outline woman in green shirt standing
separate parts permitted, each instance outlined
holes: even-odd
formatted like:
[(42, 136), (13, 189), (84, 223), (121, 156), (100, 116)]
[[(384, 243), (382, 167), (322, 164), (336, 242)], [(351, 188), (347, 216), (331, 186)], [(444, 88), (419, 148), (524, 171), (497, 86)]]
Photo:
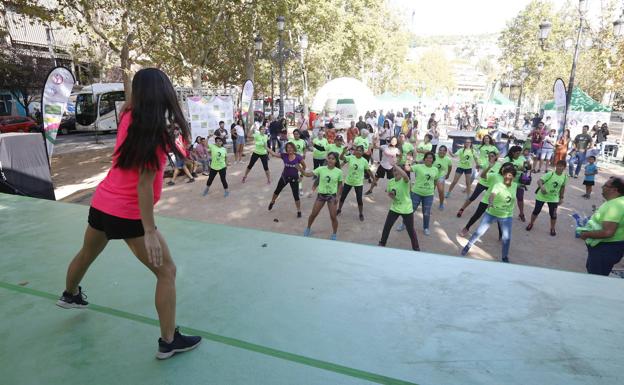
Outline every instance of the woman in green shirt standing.
[(414, 227), (414, 218), (412, 201), (410, 195), (410, 184), (409, 179), (405, 171), (395, 164), (393, 172), (393, 178), (388, 182), (387, 191), (389, 196), (392, 200), (391, 206), (386, 218), (382, 233), (381, 239), (378, 245), (385, 247), (392, 227), (398, 218), (402, 217), (404, 223), (405, 223), (412, 247), (413, 251), (420, 251), (418, 242)]
[(580, 238), (586, 241), (588, 254), (586, 266), (588, 273), (607, 276), (611, 273), (613, 266), (621, 261), (624, 255), (624, 179), (621, 177), (611, 177), (602, 187), (602, 194), (606, 201), (597, 210), (590, 219), (599, 226), (600, 230), (588, 231), (584, 231), (580, 233)]
[[(424, 235), (430, 235), (429, 225), (431, 213), (431, 209), (433, 202), (435, 187), (438, 175), (438, 169), (432, 166), (436, 156), (431, 152), (424, 154), (424, 164), (405, 165), (405, 171), (410, 170), (414, 172), (415, 178), (410, 195), (412, 202), (413, 210), (416, 211), (422, 202), (423, 225)], [(402, 231), (408, 225), (404, 223), (397, 228), (397, 231)]]
[(471, 187), (472, 181), (471, 177), (473, 172), (473, 164), (475, 167), (477, 163), (476, 158), (476, 154), (473, 148), (471, 139), (467, 139), (464, 143), (464, 147), (459, 150), (456, 154), (452, 154), (453, 156), (457, 156), (459, 159), (454, 178), (448, 191), (445, 195), (446, 198), (449, 198), (452, 191), (463, 173), (465, 177), (466, 187), (466, 194), (468, 198), (471, 194)]
[(418, 144), (416, 148), (416, 154), (415, 161), (418, 163), (423, 161), (424, 157), (425, 154), (432, 151), (433, 146), (431, 142), (432, 138), (432, 134), (426, 134), (424, 137), (424, 141)]
[(340, 198), (339, 206), (337, 212), (338, 216), (340, 214), (345, 200), (352, 188), (354, 189), (357, 201), (360, 221), (364, 221), (363, 210), (363, 201), (362, 197), (363, 191), (364, 177), (365, 173), (369, 175), (369, 178), (374, 178), (374, 174), (370, 170), (368, 160), (363, 157), (364, 150), (364, 146), (356, 146), (355, 148), (354, 155), (346, 155), (347, 148), (344, 149), (340, 156), (340, 160), (345, 164), (348, 164), (348, 172)]
[(209, 149), (211, 153), (211, 161), (209, 175), (203, 195), (204, 197), (209, 193), (209, 189), (216, 175), (219, 174), (224, 190), (224, 197), (229, 196), (228, 185), (226, 178), (227, 164), (227, 150), (223, 146), (223, 139), (220, 137), (215, 137), (215, 144), (209, 144)]
[(551, 171), (543, 175), (538, 182), (538, 190), (536, 196), (535, 208), (532, 213), (530, 222), (525, 229), (529, 232), (533, 227), (535, 222), (545, 203), (548, 204), (550, 218), (550, 236), (556, 236), (556, 231), (555, 229), (557, 217), (557, 211), (558, 205), (564, 200), (565, 187), (567, 180), (567, 176), (564, 171), (567, 165), (565, 160), (561, 160), (556, 163), (555, 171)]
[(465, 256), (471, 248), (488, 229), (492, 223), (496, 221), (501, 226), (502, 234), (502, 262), (509, 262), (508, 255), (510, 246), (514, 204), (518, 184), (514, 180), (517, 173), (515, 167), (510, 165), (506, 165), (500, 170), (504, 181), (496, 183), (492, 188), (488, 200), (488, 207), (479, 226), (466, 245), (461, 251), (461, 255)]
[(314, 148), (313, 155), (313, 165), (314, 169), (319, 167), (325, 165), (328, 147), (329, 144), (327, 139), (324, 136), (324, 130), (320, 128), (317, 134), (317, 137), (313, 139), (312, 143)]
[(254, 149), (248, 165), (246, 169), (245, 174), (242, 179), (242, 183), (245, 183), (247, 177), (254, 166), (258, 159), (260, 159), (267, 178), (267, 184), (271, 183), (269, 167), (268, 166), (268, 155), (267, 146), (269, 137), (266, 134), (266, 128), (262, 126), (258, 129), (260, 131), (253, 134), (254, 144)]
[(522, 155), (523, 149), (519, 146), (512, 146), (509, 150), (505, 161), (511, 162), (515, 166), (516, 170), (516, 174), (515, 181), (518, 185), (516, 198), (519, 210), (519, 217), (522, 222), (525, 222), (526, 220), (524, 213), (524, 197), (525, 187), (519, 184), (520, 176), (523, 172), (531, 169), (530, 162), (531, 161)]
[(343, 181), (343, 176), (337, 153), (332, 152), (327, 155), (327, 166), (322, 166), (315, 168), (313, 172), (304, 172), (305, 176), (318, 178), (318, 195), (313, 207), (312, 211), (308, 219), (308, 223), (303, 235), (307, 237), (311, 235), (311, 227), (322, 208), (327, 202), (328, 210), (330, 215), (333, 231), (330, 237), (331, 240), (336, 240), (338, 224), (337, 215), (337, 206), (336, 197), (342, 193)]
[(438, 155), (435, 160), (433, 164), (438, 170), (438, 177), (436, 185), (438, 191), (439, 197), (439, 209), (440, 211), (444, 210), (444, 204), (445, 182), (449, 177), (451, 172), (452, 166), (452, 162), (449, 156), (447, 156), (447, 148), (444, 144), (438, 147)]
[[(298, 128), (293, 131), (293, 138), (289, 142), (294, 144), (296, 149), (296, 154), (301, 156), (304, 160), (306, 155), (307, 143), (305, 140), (301, 138), (301, 132)], [(301, 177), (298, 184), (299, 192), (300, 196), (304, 195), (302, 179)]]
[[(476, 186), (474, 191), (471, 196), (467, 199), (459, 210), (456, 215), (459, 219), (463, 214), (464, 210), (474, 201), (477, 199), (482, 192), (487, 190), (490, 186), (487, 180), (487, 173), (480, 172), (480, 176), (479, 181)], [(498, 153), (494, 152), (490, 152), (488, 155), (487, 163), (481, 163), (480, 168), (482, 170), (488, 169), (488, 172), (496, 173), (499, 171), (496, 167), (498, 157)]]

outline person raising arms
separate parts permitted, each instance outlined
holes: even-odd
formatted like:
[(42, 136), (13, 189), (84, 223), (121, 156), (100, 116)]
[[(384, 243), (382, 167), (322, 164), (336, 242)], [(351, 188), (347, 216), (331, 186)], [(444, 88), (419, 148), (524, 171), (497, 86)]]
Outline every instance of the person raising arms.
[(392, 201), (391, 205), (386, 218), (382, 232), (382, 235), (378, 245), (385, 248), (392, 227), (398, 218), (402, 217), (404, 223), (411, 242), (412, 250), (416, 251), (420, 251), (418, 240), (414, 228), (414, 212), (410, 195), (410, 184), (409, 179), (405, 171), (395, 163), (393, 173), (393, 178), (388, 182), (387, 189), (388, 194)]
[(297, 210), (297, 217), (301, 219), (301, 212), (299, 188), (299, 175), (305, 171), (306, 167), (303, 157), (296, 153), (296, 148), (295, 144), (291, 142), (287, 142), (285, 146), (286, 153), (277, 153), (269, 148), (268, 151), (271, 156), (282, 159), (284, 166), (283, 171), (268, 207), (269, 212), (273, 208), (276, 201), (281, 192), (286, 185), (290, 185)]
[(340, 156), (340, 161), (348, 165), (348, 172), (340, 198), (339, 206), (337, 212), (338, 216), (341, 213), (343, 205), (350, 191), (353, 188), (355, 192), (358, 206), (360, 221), (364, 221), (363, 210), (363, 202), (362, 198), (364, 173), (368, 174), (370, 179), (375, 177), (370, 170), (368, 161), (363, 156), (364, 150), (364, 146), (355, 146), (354, 155), (346, 155), (347, 148), (344, 149)]
[(438, 191), (439, 201), (439, 209), (440, 211), (444, 210), (444, 204), (445, 182), (449, 177), (451, 172), (452, 166), (452, 161), (448, 155), (447, 157), (447, 147), (444, 145), (440, 145), (438, 148), (438, 155), (435, 160), (433, 164), (438, 170), (438, 175), (436, 185)]
[(185, 336), (180, 333), (175, 321), (176, 307), (176, 267), (164, 237), (157, 228), (154, 213), (154, 206), (160, 199), (167, 155), (172, 150), (177, 157), (185, 158), (176, 146), (173, 131), (177, 127), (184, 138), (189, 138), (190, 132), (178, 102), (175, 90), (166, 74), (156, 68), (146, 68), (137, 72), (133, 78), (131, 98), (121, 113), (113, 159), (112, 167), (103, 181), (97, 187), (92, 200), (82, 248), (68, 266), (65, 290), (56, 304), (63, 308), (86, 308), (88, 303), (80, 284), (90, 266), (105, 248), (110, 240), (123, 239), (131, 251), (156, 277), (156, 287), (155, 304), (158, 315), (161, 336), (158, 341), (157, 359), (166, 359), (177, 353), (188, 351), (198, 346), (201, 341), (200, 336)]
[(261, 126), (258, 131), (253, 134), (254, 144), (254, 149), (248, 165), (246, 169), (245, 173), (242, 179), (242, 183), (245, 183), (247, 177), (254, 166), (258, 159), (260, 159), (267, 178), (267, 184), (271, 183), (270, 173), (268, 165), (268, 142), (269, 138), (266, 134), (266, 127)]

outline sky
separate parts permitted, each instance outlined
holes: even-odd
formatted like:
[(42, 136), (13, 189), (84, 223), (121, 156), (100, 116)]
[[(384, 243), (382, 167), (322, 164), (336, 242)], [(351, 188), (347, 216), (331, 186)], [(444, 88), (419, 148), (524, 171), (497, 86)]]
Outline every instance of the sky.
[[(485, 33), (496, 33), (504, 29), (507, 21), (511, 19), (531, 1), (529, 0), (387, 0), (390, 6), (401, 9), (400, 14), (405, 15), (406, 21), (410, 26), (410, 30), (417, 35), (469, 35)], [(600, 0), (589, 0), (589, 10), (590, 16), (598, 12), (600, 5)], [(565, 4), (565, 0), (551, 0), (557, 9)], [(412, 11), (416, 12), (413, 24), (411, 20)]]

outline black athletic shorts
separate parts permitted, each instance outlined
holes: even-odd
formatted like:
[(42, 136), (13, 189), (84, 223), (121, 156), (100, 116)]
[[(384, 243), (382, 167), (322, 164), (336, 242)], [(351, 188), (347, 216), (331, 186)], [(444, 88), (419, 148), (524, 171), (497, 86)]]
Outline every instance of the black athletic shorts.
[(588, 186), (594, 186), (595, 184), (595, 182), (593, 181), (584, 180), (582, 184)]
[(107, 214), (95, 208), (90, 207), (88, 219), (88, 224), (96, 230), (104, 232), (109, 240), (116, 239), (130, 239), (144, 236), (144, 229), (141, 220), (136, 220), (121, 218)]

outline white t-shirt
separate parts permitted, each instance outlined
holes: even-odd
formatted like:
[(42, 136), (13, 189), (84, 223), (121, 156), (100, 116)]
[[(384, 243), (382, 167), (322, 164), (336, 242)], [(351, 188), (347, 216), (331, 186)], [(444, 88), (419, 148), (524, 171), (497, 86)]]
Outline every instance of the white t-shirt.
[(383, 168), (387, 170), (392, 168), (396, 162), (397, 157), (400, 152), (399, 148), (393, 147), (386, 145), (381, 146), (383, 152), (383, 156), (380, 164)]
[(395, 117), (395, 119), (394, 126), (398, 126), (400, 127), (402, 125), (403, 121), (404, 118), (402, 117)]
[(237, 136), (244, 136), (244, 131), (242, 126), (238, 125), (237, 124), (234, 128), (236, 132)]

